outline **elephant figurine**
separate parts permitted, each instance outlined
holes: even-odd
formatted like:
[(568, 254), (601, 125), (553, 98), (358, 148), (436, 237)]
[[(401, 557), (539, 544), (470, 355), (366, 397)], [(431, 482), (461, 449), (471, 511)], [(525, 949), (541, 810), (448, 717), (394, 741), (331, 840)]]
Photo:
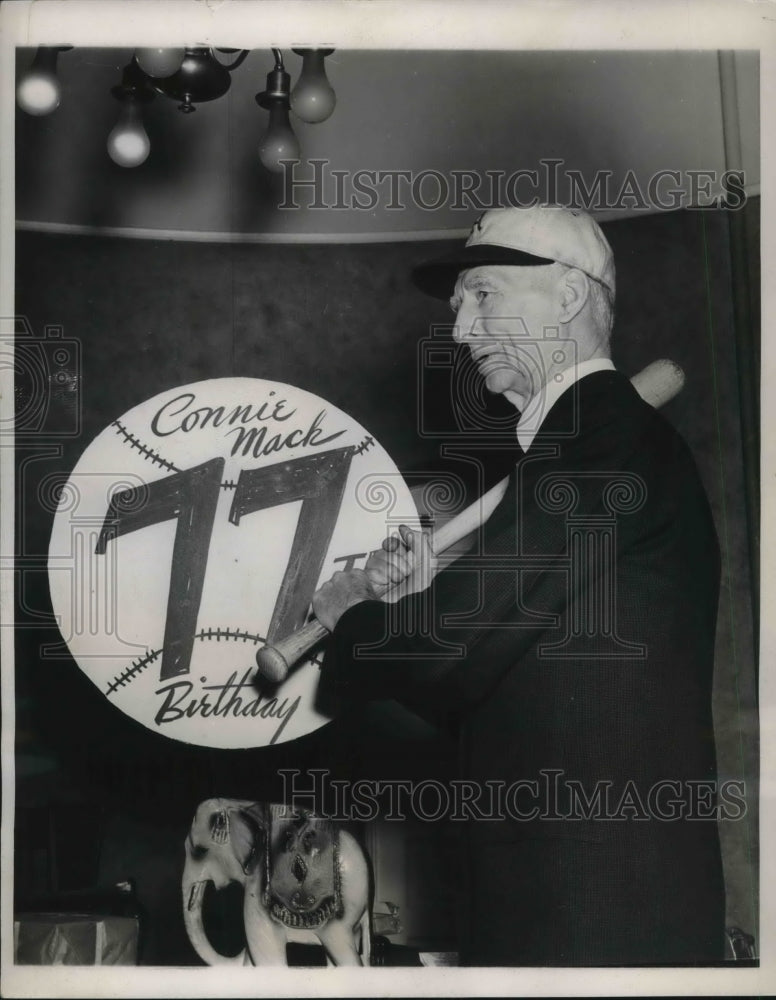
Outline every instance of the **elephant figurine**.
[[(351, 833), (313, 814), (286, 806), (212, 797), (198, 805), (186, 842), (182, 886), (184, 922), (189, 939), (200, 958), (209, 965), (287, 965), (286, 941), (322, 943), (329, 965), (358, 966), (370, 964), (371, 929), (370, 866), (364, 851)], [(244, 886), (243, 913), (247, 947), (234, 957), (220, 955), (207, 939), (202, 914), (204, 891), (210, 881), (218, 891), (234, 881)]]

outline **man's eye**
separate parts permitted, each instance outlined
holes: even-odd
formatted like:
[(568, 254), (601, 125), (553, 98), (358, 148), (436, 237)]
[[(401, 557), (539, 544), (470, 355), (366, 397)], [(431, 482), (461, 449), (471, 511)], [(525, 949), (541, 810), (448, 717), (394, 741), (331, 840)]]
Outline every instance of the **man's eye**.
[(488, 290), (483, 289), (479, 289), (476, 293), (476, 297), (478, 302), (482, 303), (489, 294), (490, 294)]

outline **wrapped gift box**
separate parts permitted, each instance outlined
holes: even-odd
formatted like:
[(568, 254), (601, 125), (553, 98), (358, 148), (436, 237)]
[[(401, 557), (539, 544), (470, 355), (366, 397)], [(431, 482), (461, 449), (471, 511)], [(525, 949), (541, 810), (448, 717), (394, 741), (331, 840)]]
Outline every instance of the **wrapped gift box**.
[(137, 963), (139, 921), (134, 917), (51, 912), (47, 913), (21, 913), (16, 915), (14, 922), (14, 954), (16, 963), (22, 965), (133, 965)]

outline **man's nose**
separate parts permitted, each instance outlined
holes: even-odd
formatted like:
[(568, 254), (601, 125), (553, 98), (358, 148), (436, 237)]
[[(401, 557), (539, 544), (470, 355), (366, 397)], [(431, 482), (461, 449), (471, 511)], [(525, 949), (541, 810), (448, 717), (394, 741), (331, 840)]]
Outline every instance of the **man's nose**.
[(476, 338), (476, 326), (474, 322), (474, 317), (469, 309), (462, 305), (457, 311), (453, 333), (453, 339), (458, 343), (463, 343)]

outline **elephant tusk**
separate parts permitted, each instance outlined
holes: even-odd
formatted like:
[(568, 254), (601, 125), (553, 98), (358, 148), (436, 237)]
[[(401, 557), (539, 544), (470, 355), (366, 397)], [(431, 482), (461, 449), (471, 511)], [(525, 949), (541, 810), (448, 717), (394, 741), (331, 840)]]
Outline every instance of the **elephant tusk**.
[(250, 958), (245, 948), (236, 956), (225, 956), (218, 953), (213, 947), (207, 937), (202, 920), (202, 908), (204, 892), (208, 880), (190, 881), (185, 874), (183, 888), (183, 910), (184, 922), (189, 939), (198, 956), (208, 965), (212, 966), (223, 965), (239, 965), (250, 964)]
[(187, 908), (190, 911), (197, 907), (202, 907), (202, 898), (208, 881), (200, 881), (192, 884), (188, 899)]

